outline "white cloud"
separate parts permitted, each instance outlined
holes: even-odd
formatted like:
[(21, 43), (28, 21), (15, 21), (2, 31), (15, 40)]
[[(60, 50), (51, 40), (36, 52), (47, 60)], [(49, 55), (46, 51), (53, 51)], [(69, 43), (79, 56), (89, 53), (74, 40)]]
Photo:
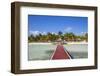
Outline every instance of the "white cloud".
[(45, 32), (41, 32), (42, 35), (46, 35), (48, 33)]
[(66, 27), (64, 31), (67, 32), (69, 32), (73, 29), (71, 27), (67, 27), (67, 29)]
[(56, 35), (58, 33), (52, 32), (51, 33), (51, 34), (55, 34)]
[(36, 31), (30, 31), (29, 33), (31, 36), (31, 34), (35, 36), (38, 35), (40, 35), (38, 34), (42, 32)]
[(88, 32), (81, 32), (81, 34), (86, 34)]
[(81, 32), (82, 35), (84, 35), (88, 32)]
[(31, 31), (30, 30), (29, 35), (31, 35), (35, 36), (40, 34), (44, 35), (48, 34), (45, 32), (35, 31)]
[[(31, 35), (36, 36), (40, 34), (45, 35), (47, 35), (47, 32), (43, 31), (45, 32), (35, 31), (29, 31), (29, 35)], [(58, 35), (56, 32), (50, 32), (53, 34)]]

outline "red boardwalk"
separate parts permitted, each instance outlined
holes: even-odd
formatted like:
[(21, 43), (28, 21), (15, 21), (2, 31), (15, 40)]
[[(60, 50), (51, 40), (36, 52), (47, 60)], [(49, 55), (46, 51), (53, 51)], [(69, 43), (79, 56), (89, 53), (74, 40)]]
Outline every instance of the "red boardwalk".
[(58, 45), (55, 52), (54, 53), (51, 59), (53, 60), (58, 59), (71, 59), (70, 54), (64, 49), (63, 45)]

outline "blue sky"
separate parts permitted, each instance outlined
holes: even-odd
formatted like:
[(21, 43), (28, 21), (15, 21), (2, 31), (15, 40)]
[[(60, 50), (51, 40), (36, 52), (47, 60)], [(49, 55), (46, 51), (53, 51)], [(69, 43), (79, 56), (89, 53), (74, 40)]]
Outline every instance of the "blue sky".
[(36, 34), (40, 33), (45, 34), (48, 32), (54, 33), (58, 33), (58, 31), (62, 31), (64, 33), (68, 32), (72, 32), (77, 35), (82, 35), (80, 34), (88, 32), (88, 18), (86, 17), (82, 17), (68, 16), (57, 16), (43, 15), (28, 15), (28, 26), (29, 34)]

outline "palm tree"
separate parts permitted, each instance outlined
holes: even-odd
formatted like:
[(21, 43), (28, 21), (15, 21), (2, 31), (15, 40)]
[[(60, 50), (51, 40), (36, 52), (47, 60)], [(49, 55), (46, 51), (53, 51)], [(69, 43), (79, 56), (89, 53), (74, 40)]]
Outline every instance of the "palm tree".
[(29, 36), (28, 37), (28, 42), (32, 42), (33, 38), (33, 36), (31, 35)]
[(64, 35), (64, 39), (67, 41), (75, 41), (76, 37), (74, 34), (75, 33), (70, 32), (72, 33), (65, 33)]
[(60, 36), (63, 34), (60, 30), (58, 33), (59, 37)]
[(88, 40), (88, 33), (85, 33), (85, 39), (87, 43)]

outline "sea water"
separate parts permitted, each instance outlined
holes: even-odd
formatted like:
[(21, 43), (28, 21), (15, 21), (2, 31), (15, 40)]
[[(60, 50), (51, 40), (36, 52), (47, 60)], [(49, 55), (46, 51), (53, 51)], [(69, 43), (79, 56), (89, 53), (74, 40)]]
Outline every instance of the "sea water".
[[(44, 44), (46, 45), (42, 44), (30, 44), (32, 45), (28, 45), (28, 60), (50, 60), (53, 54), (56, 49), (57, 45), (51, 44)], [(88, 44), (66, 44), (64, 45), (63, 45), (66, 49), (71, 55), (73, 58), (74, 59), (84, 58), (88, 58)]]

